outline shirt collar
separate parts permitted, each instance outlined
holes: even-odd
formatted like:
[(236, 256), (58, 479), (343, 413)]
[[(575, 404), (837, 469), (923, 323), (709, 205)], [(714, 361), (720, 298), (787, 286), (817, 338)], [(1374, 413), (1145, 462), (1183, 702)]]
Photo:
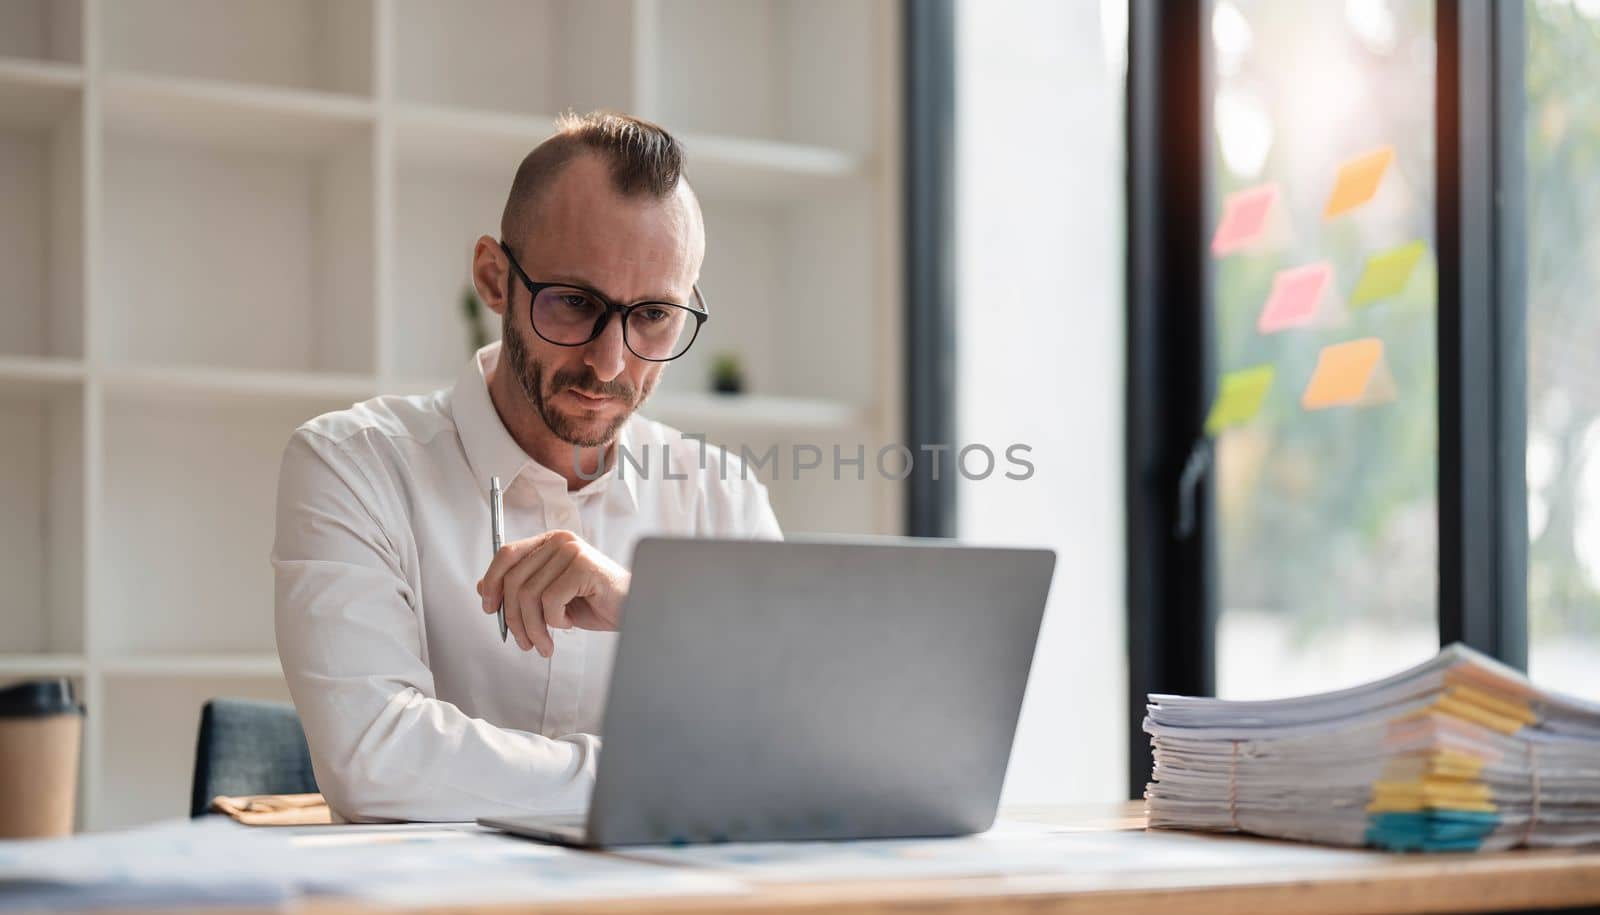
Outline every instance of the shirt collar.
[[(488, 391), (486, 374), (497, 362), (502, 344), (495, 342), (480, 349), (466, 362), (456, 380), (451, 395), (452, 414), (470, 467), (480, 490), (488, 493), (491, 477), (499, 476), (504, 488), (509, 488), (517, 477), (526, 473), (539, 489), (552, 488), (565, 493), (567, 483), (562, 475), (530, 458), (513, 439), (498, 415)], [(617, 450), (613, 447), (611, 465), (605, 472), (576, 491), (574, 495), (617, 488), (624, 492), (634, 510), (638, 508), (636, 473), (623, 474), (620, 486), (612, 487), (617, 481)], [(616, 444), (632, 453), (636, 415), (628, 418), (619, 431)]]

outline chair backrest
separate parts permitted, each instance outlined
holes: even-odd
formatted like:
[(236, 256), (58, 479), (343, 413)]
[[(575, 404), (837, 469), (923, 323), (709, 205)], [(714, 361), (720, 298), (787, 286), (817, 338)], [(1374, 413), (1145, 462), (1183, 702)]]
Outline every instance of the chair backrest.
[(317, 789), (305, 734), (292, 705), (254, 700), (223, 698), (208, 701), (201, 712), (191, 802), (191, 817), (207, 813), (212, 798), (218, 795), (237, 796), (243, 795), (315, 793)]

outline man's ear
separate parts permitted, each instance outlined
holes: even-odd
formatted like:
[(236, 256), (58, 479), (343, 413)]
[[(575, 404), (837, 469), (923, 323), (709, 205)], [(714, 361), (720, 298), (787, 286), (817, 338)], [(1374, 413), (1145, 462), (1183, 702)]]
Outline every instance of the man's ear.
[(472, 280), (477, 294), (484, 305), (497, 315), (504, 315), (508, 304), (507, 299), (509, 264), (497, 240), (485, 234), (476, 241), (471, 268)]

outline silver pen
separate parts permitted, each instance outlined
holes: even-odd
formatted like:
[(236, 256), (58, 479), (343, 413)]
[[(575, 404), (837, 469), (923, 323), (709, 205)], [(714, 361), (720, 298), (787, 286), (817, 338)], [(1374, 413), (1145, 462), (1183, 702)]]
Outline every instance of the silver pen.
[[(490, 494), (491, 506), (492, 541), (495, 556), (504, 544), (503, 492), (499, 477), (494, 475), (491, 479), (491, 490)], [(497, 609), (497, 616), (500, 636), (503, 643), (507, 640), (508, 630), (502, 596)]]

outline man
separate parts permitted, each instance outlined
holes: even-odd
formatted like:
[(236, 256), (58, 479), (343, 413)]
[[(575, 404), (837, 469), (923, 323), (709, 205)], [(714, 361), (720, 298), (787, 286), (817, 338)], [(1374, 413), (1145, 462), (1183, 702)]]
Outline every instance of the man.
[[(285, 675), (307, 734), (319, 786), (336, 814), (346, 819), (462, 820), (487, 815), (577, 812), (586, 805), (601, 744), (597, 735), (634, 542), (646, 534), (782, 537), (764, 486), (732, 456), (637, 414), (668, 362), (688, 348), (707, 314), (696, 284), (704, 253), (703, 223), (697, 200), (682, 175), (682, 146), (660, 127), (631, 117), (601, 113), (563, 119), (556, 134), (530, 153), (519, 167), (504, 210), (500, 238), (479, 238), (470, 269), (480, 299), (502, 318), (502, 341), (477, 352), (450, 389), (415, 397), (382, 397), (309, 421), (291, 436), (280, 472), (275, 550), (277, 640)], [(491, 558), (490, 479), (497, 476), (505, 487), (506, 546)], [(502, 642), (494, 612), (502, 600), (515, 645)]]

